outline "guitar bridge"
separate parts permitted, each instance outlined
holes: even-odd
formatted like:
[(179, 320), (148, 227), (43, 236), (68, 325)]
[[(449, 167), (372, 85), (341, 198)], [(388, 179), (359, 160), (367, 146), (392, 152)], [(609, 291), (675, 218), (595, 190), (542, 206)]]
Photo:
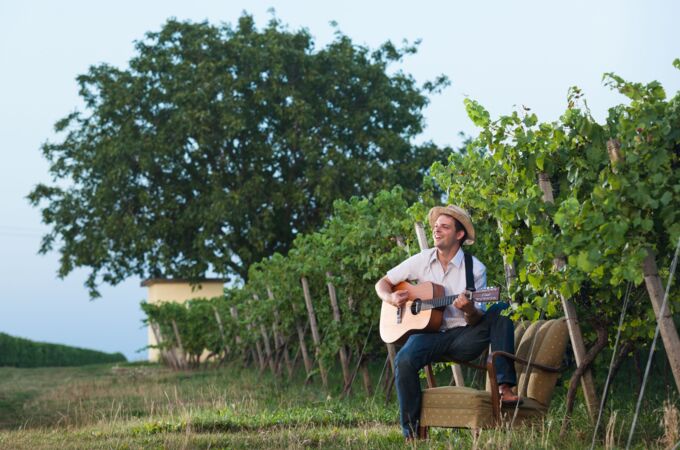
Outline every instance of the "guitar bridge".
[(397, 310), (396, 315), (397, 313), (397, 324), (401, 324), (402, 322), (402, 313), (403, 307), (398, 307)]

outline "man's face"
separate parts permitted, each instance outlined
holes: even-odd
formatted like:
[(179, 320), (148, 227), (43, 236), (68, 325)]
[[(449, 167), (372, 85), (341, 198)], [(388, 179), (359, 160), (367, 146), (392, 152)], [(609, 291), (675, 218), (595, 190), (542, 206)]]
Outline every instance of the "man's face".
[(454, 219), (450, 216), (442, 214), (436, 219), (433, 229), (433, 235), (435, 247), (442, 249), (448, 249), (458, 244), (458, 240), (461, 239), (464, 233), (463, 231), (456, 231)]

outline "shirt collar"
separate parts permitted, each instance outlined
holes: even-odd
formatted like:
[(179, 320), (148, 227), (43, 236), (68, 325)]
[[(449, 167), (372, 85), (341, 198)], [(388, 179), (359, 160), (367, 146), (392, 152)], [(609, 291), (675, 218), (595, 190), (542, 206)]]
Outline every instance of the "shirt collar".
[[(449, 263), (454, 265), (455, 267), (460, 268), (462, 264), (464, 257), (464, 253), (462, 248), (461, 247), (453, 258)], [(437, 255), (437, 250), (434, 246), (430, 255), (429, 263), (438, 262)]]

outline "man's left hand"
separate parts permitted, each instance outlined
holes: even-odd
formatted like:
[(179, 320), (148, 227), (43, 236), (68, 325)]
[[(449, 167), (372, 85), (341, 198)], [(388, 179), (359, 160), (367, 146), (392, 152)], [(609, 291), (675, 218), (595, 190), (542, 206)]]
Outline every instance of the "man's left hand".
[(465, 313), (470, 314), (475, 314), (476, 309), (473, 303), (465, 294), (466, 293), (461, 293), (456, 299), (452, 305), (461, 310)]

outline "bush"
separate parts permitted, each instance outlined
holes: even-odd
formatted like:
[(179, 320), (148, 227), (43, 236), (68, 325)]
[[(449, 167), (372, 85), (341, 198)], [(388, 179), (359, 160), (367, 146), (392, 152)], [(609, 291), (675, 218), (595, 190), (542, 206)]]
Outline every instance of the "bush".
[(90, 364), (116, 362), (127, 362), (125, 356), (121, 353), (108, 353), (56, 344), (36, 342), (26, 339), (11, 336), (0, 332), (0, 366), (27, 367), (70, 366), (77, 366)]

